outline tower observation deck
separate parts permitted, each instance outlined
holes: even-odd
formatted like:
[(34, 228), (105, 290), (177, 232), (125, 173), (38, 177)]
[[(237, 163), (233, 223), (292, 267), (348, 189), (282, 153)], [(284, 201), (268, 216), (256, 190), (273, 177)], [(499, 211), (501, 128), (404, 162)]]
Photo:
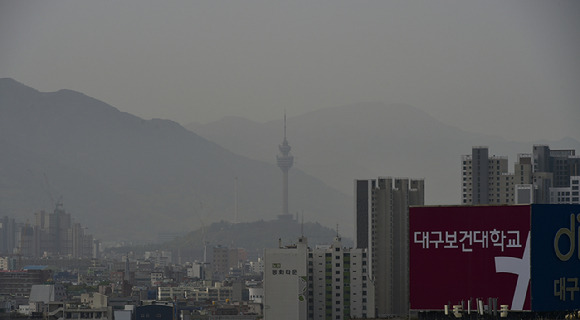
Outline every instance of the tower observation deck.
[(292, 167), (294, 158), (290, 152), (291, 148), (286, 138), (286, 116), (284, 113), (284, 138), (282, 143), (279, 147), (280, 155), (277, 156), (277, 163), (278, 167), (282, 170), (283, 176), (283, 182), (282, 186), (283, 192), (282, 191), (283, 204), (283, 208), (282, 216), (286, 217), (289, 215), (288, 206), (288, 170)]

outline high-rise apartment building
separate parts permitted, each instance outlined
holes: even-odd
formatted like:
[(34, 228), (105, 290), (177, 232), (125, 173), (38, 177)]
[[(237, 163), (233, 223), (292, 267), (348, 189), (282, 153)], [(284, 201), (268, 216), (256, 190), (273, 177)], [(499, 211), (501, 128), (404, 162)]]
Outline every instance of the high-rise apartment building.
[(66, 213), (61, 202), (58, 202), (53, 213), (48, 213), (44, 211), (37, 212), (35, 215), (36, 224), (32, 225), (27, 224), (21, 228), (19, 240), (17, 245), (19, 253), (25, 256), (35, 257), (39, 257), (46, 254), (59, 257), (88, 258), (92, 258), (94, 255), (93, 247), (94, 243), (92, 235), (85, 234), (84, 228), (78, 223), (73, 222), (70, 214)]
[(534, 197), (535, 189), (533, 183), (533, 156), (530, 154), (519, 154), (517, 162), (514, 165), (513, 194), (513, 204), (529, 204), (534, 202)]
[[(575, 155), (575, 150), (550, 150), (549, 146), (539, 145), (534, 145), (532, 154), (519, 154), (512, 173), (508, 173), (508, 158), (503, 156), (489, 156), (487, 147), (473, 147), (471, 155), (462, 155), (462, 182), (461, 202), (465, 205), (494, 204), (561, 203), (556, 201), (563, 198), (551, 193), (552, 188), (570, 188), (570, 182), (572, 177), (580, 175), (580, 157)], [(561, 189), (560, 193), (565, 191)]]
[(308, 317), (308, 268), (307, 270), (308, 248), (307, 239), (304, 237), (300, 237), (298, 243), (292, 246), (265, 249), (264, 284), (264, 320), (286, 319), (293, 320), (306, 320)]
[(231, 248), (224, 246), (219, 245), (213, 248), (212, 271), (212, 280), (222, 280), (226, 278), (232, 269), (236, 269), (240, 268), (240, 262), (247, 260), (247, 253), (244, 249), (238, 248)]
[(368, 261), (367, 249), (344, 248), (341, 244), (341, 238), (336, 236), (331, 246), (319, 246), (308, 251), (308, 276), (309, 292), (308, 319), (340, 319), (363, 318), (373, 318), (375, 314), (374, 297), (374, 286), (371, 279)]
[(375, 317), (374, 294), (374, 287), (370, 276), (369, 259), (366, 249), (356, 249), (342, 247), (341, 238), (337, 236), (331, 245), (308, 248), (306, 237), (299, 238), (298, 244), (274, 249), (265, 249), (264, 295), (264, 311), (265, 319), (332, 319), (371, 318)]
[(533, 148), (534, 168), (534, 172), (546, 172), (552, 174), (552, 181), (551, 186), (557, 188), (570, 186), (570, 176), (580, 176), (580, 156), (575, 156), (575, 150), (570, 149), (556, 150), (551, 150), (547, 145), (534, 145)]
[(356, 249), (367, 249), (370, 256), (369, 262), (370, 275), (374, 283), (375, 291), (375, 304), (377, 316), (403, 316), (408, 314), (409, 308), (409, 285), (408, 244), (409, 238), (408, 229), (409, 205), (424, 205), (424, 180), (382, 178), (367, 180), (355, 180), (355, 225)]
[(488, 156), (488, 147), (473, 147), (471, 155), (466, 155), (462, 156), (462, 204), (476, 205), (494, 203), (514, 203), (514, 175), (508, 173), (508, 158), (501, 156)]
[(16, 241), (17, 225), (14, 218), (10, 218), (6, 216), (0, 219), (0, 254), (12, 254), (16, 246)]

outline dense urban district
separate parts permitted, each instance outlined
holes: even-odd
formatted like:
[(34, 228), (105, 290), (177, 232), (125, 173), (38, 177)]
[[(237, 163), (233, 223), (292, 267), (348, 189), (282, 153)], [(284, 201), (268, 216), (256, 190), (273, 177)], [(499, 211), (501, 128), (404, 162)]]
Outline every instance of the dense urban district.
[[(531, 154), (520, 154), (515, 162), (513, 172), (509, 172), (507, 157), (490, 155), (487, 147), (473, 147), (470, 155), (457, 156), (461, 181), (461, 204), (450, 206), (430, 206), (424, 203), (425, 185), (423, 179), (381, 177), (354, 181), (355, 198), (354, 209), (355, 232), (354, 247), (346, 246), (338, 231), (325, 245), (310, 245), (305, 233), (296, 233), (294, 243), (288, 245), (277, 239), (278, 247), (264, 248), (261, 255), (251, 256), (245, 248), (231, 246), (203, 247), (203, 258), (184, 262), (178, 252), (162, 248), (150, 251), (127, 250), (107, 250), (65, 211), (62, 201), (57, 201), (53, 212), (37, 211), (34, 221), (22, 223), (6, 216), (0, 220), (0, 311), (2, 318), (83, 319), (137, 320), (142, 319), (267, 319), (452, 318), (561, 318), (575, 316), (580, 307), (580, 253), (580, 225), (580, 196), (580, 157), (572, 150), (553, 150), (547, 145), (535, 145)], [(288, 211), (288, 180), (293, 158), (285, 133), (276, 161), (283, 174), (282, 214), (277, 217), (281, 222), (298, 223)]]

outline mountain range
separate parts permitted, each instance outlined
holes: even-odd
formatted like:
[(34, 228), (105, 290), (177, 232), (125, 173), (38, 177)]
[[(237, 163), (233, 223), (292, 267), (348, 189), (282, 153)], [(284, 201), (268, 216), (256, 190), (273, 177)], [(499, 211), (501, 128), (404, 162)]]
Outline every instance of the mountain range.
[[(218, 221), (241, 222), (276, 219), (282, 208), (281, 170), (276, 167), (276, 155), (284, 133), (282, 119), (261, 123), (238, 117), (229, 117), (207, 124), (192, 123), (184, 127), (174, 121), (158, 119), (146, 120), (121, 111), (103, 102), (74, 91), (40, 92), (12, 79), (0, 79), (0, 214), (17, 217), (21, 221), (34, 221), (34, 211), (52, 210), (58, 198), (63, 198), (66, 211), (98, 238), (152, 242), (162, 234), (184, 234)], [(498, 136), (475, 134), (444, 123), (412, 105), (366, 102), (324, 109), (287, 118), (287, 135), (295, 160), (289, 174), (289, 201), (292, 214), (334, 229), (338, 223), (342, 236), (351, 237), (353, 233), (353, 180), (387, 176), (425, 179), (425, 204), (460, 204), (460, 163), (462, 154), (470, 154), (472, 145), (488, 146), (491, 154), (508, 156), (512, 164), (518, 153), (530, 153), (534, 144), (547, 144), (554, 148), (580, 149), (580, 142), (570, 138), (554, 141), (510, 142)]]
[[(565, 138), (558, 141), (534, 141), (522, 142), (506, 140), (499, 136), (472, 133), (444, 123), (415, 107), (403, 104), (388, 104), (380, 102), (365, 102), (356, 104), (324, 109), (288, 118), (287, 123), (287, 134), (295, 159), (295, 167), (321, 180), (329, 185), (349, 195), (353, 194), (353, 179), (371, 179), (380, 176), (425, 178), (425, 203), (429, 205), (460, 204), (461, 155), (470, 154), (472, 146), (488, 146), (490, 155), (507, 156), (511, 164), (517, 160), (517, 154), (531, 153), (534, 144), (546, 144), (553, 148), (580, 149), (580, 142), (571, 138)], [(238, 117), (228, 117), (206, 124), (192, 123), (184, 127), (238, 154), (258, 160), (267, 161), (275, 156), (270, 146), (274, 145), (282, 134), (283, 122), (278, 120), (261, 123)], [(508, 169), (513, 173), (513, 164)]]
[[(176, 122), (161, 119), (145, 120), (121, 111), (103, 102), (80, 93), (68, 90), (45, 93), (26, 86), (12, 79), (0, 79), (0, 145), (3, 155), (0, 159), (0, 215), (16, 216), (20, 221), (34, 221), (34, 213), (41, 210), (52, 211), (58, 198), (62, 197), (65, 209), (92, 234), (101, 239), (156, 241), (159, 234), (176, 233), (182, 234), (220, 220), (240, 222), (275, 219), (281, 212), (281, 173), (273, 161), (259, 161), (236, 154), (184, 128)], [(346, 195), (297, 169), (292, 169), (290, 177), (291, 214), (299, 213), (307, 221), (316, 221), (329, 226), (350, 224), (352, 220), (352, 200)], [(271, 146), (274, 151), (278, 148), (276, 143)]]

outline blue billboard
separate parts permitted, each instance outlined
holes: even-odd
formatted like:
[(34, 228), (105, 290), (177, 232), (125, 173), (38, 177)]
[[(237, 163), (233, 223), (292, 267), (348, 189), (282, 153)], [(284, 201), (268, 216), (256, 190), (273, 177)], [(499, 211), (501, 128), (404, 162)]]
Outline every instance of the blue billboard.
[(531, 261), (531, 303), (533, 311), (543, 311), (576, 310), (580, 309), (580, 205), (533, 204), (531, 212), (531, 251), (530, 255)]

